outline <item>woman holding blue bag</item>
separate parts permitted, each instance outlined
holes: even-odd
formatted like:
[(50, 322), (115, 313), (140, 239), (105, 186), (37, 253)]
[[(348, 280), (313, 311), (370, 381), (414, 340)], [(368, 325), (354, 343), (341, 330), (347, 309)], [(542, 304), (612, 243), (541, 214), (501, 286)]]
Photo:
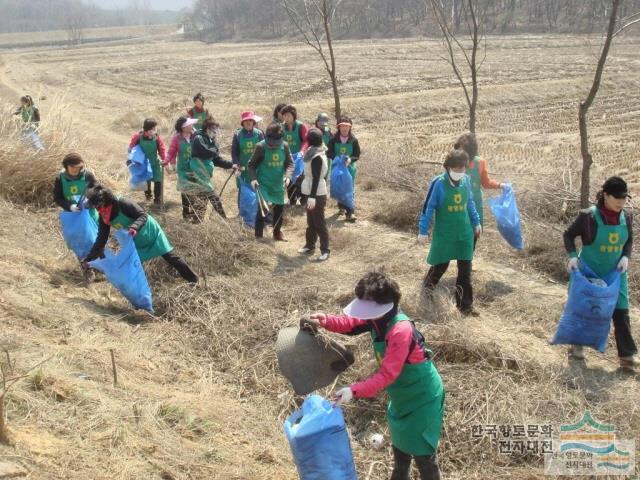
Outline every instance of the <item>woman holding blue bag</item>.
[(100, 184), (88, 189), (86, 194), (88, 206), (97, 210), (99, 214), (98, 236), (89, 254), (83, 260), (84, 264), (93, 260), (102, 257), (112, 227), (118, 230), (127, 230), (128, 234), (132, 237), (141, 262), (160, 256), (170, 265), (186, 280), (191, 283), (197, 283), (198, 279), (196, 275), (184, 261), (174, 253), (173, 247), (166, 236), (163, 230), (154, 218), (146, 213), (138, 204), (130, 200), (114, 196), (110, 190)]
[[(580, 212), (576, 220), (564, 233), (564, 245), (569, 256), (568, 271), (572, 272), (580, 268), (580, 263), (584, 264), (600, 278), (604, 278), (616, 268), (621, 273), (620, 292), (613, 316), (613, 324), (620, 365), (624, 368), (632, 368), (640, 366), (640, 360), (637, 356), (638, 351), (631, 333), (629, 312), (628, 269), (633, 242), (632, 223), (632, 215), (623, 209), (629, 195), (626, 182), (620, 177), (615, 176), (606, 180), (598, 194), (596, 205)], [(584, 359), (583, 347), (579, 345), (572, 345), (569, 350), (569, 355), (577, 359)], [(575, 243), (577, 237), (581, 238), (582, 248), (578, 253)]]
[(320, 327), (333, 332), (349, 335), (369, 333), (372, 339), (374, 352), (380, 369), (368, 378), (337, 391), (335, 397), (336, 404), (344, 404), (355, 398), (371, 398), (377, 396), (384, 388), (389, 396), (387, 415), (394, 455), (394, 467), (391, 480), (408, 480), (412, 459), (416, 462), (422, 480), (440, 480), (440, 473), (436, 455), (443, 422), (445, 392), (441, 378), (432, 360), (433, 354), (426, 347), (424, 338), (407, 316), (400, 310), (399, 303), (401, 296), (399, 285), (384, 273), (375, 271), (367, 274), (359, 280), (355, 288), (356, 297), (343, 311), (344, 315), (338, 316), (317, 313), (301, 320), (301, 328), (315, 332)]
[[(64, 210), (68, 212), (80, 212), (82, 207), (80, 203), (85, 194), (86, 190), (97, 183), (93, 173), (85, 169), (84, 161), (80, 154), (73, 152), (68, 154), (64, 157), (62, 162), (63, 170), (56, 178), (54, 184), (54, 201)], [(91, 215), (94, 220), (98, 221), (98, 215), (95, 210), (91, 210)]]
[[(352, 119), (343, 115), (339, 120), (337, 125), (338, 129), (336, 133), (329, 141), (327, 148), (327, 155), (331, 162), (338, 157), (346, 157), (345, 161), (353, 180), (354, 192), (355, 194), (355, 185), (357, 173), (357, 165), (360, 155), (360, 146), (358, 140), (354, 135), (352, 131)], [(346, 211), (346, 221), (355, 223), (356, 219), (353, 208), (339, 203), (339, 215)]]

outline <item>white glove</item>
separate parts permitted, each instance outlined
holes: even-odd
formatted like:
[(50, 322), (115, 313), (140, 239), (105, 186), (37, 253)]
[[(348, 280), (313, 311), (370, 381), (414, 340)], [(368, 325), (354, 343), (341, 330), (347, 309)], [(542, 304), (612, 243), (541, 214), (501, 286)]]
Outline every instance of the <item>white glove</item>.
[(316, 203), (316, 199), (314, 198), (308, 198), (306, 202), (306, 209), (310, 211), (315, 209)]
[(353, 397), (353, 393), (350, 387), (343, 387), (334, 394), (334, 405), (342, 405), (350, 402)]
[(259, 182), (257, 180), (253, 180), (251, 181), (251, 185), (255, 191), (256, 189), (257, 191), (258, 186), (259, 188)]
[(474, 231), (475, 237), (475, 238), (479, 238), (482, 232), (482, 227), (483, 226), (479, 225), (475, 227), (475, 233)]
[(628, 271), (629, 261), (628, 257), (626, 256), (622, 256), (617, 266), (617, 270), (622, 273), (624, 273)]
[(570, 273), (574, 271), (577, 271), (579, 267), (579, 261), (577, 257), (574, 257), (570, 258), (568, 263), (567, 270)]
[[(81, 209), (80, 208), (77, 204), (72, 204), (70, 207), (70, 211), (73, 212), (80, 212)], [(627, 257), (622, 257), (625, 258)]]
[(345, 165), (348, 167), (352, 162), (350, 157), (347, 157), (345, 161)]
[(425, 235), (419, 234), (417, 238), (417, 240), (418, 244), (423, 245), (425, 245), (427, 242), (429, 238), (429, 234)]

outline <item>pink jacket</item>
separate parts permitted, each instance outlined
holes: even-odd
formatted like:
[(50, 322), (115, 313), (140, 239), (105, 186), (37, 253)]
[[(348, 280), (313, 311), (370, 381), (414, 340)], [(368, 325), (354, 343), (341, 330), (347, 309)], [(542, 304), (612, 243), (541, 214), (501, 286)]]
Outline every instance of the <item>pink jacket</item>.
[(175, 133), (171, 139), (170, 146), (166, 158), (166, 164), (176, 165), (176, 158), (178, 154), (180, 146), (180, 137), (183, 135), (180, 133)]
[[(374, 397), (381, 391), (393, 383), (400, 375), (406, 362), (411, 364), (423, 362), (426, 358), (425, 351), (418, 344), (409, 352), (413, 336), (412, 324), (407, 321), (397, 322), (387, 333), (385, 339), (387, 343), (386, 350), (378, 371), (366, 379), (350, 386), (355, 398), (367, 398)], [(374, 321), (367, 321), (344, 315), (336, 316), (328, 315), (325, 321), (320, 322), (322, 327), (332, 332), (344, 334), (355, 333), (356, 328), (360, 332), (375, 330)]]

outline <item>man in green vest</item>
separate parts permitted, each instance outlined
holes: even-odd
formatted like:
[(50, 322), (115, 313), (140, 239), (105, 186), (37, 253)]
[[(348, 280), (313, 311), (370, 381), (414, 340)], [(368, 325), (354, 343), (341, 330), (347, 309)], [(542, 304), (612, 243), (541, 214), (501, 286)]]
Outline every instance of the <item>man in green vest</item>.
[[(63, 169), (56, 178), (54, 184), (54, 201), (64, 210), (70, 212), (79, 212), (82, 208), (81, 203), (85, 197), (86, 190), (97, 183), (93, 173), (85, 169), (85, 164), (83, 159), (79, 154), (74, 152), (66, 155), (62, 161)], [(98, 213), (93, 209), (90, 212), (92, 218), (98, 223)]]
[(277, 241), (286, 241), (281, 229), (283, 220), (286, 187), (290, 184), (290, 180), (293, 168), (293, 160), (287, 143), (283, 141), (284, 133), (282, 125), (273, 122), (267, 129), (265, 139), (258, 143), (248, 164), (251, 183), (259, 198), (258, 210), (256, 214), (255, 233), (256, 238), (262, 238), (263, 234), (266, 212), (263, 212), (261, 204), (268, 204), (273, 205), (273, 238)]
[(458, 267), (455, 294), (457, 308), (465, 315), (478, 315), (473, 309), (473, 294), (471, 280), (472, 261), (474, 252), (474, 240), (480, 236), (482, 230), (478, 213), (475, 207), (469, 178), (465, 173), (469, 162), (468, 155), (462, 150), (454, 150), (448, 154), (444, 163), (445, 172), (435, 177), (430, 184), (420, 219), (418, 242), (424, 245), (429, 237), (431, 222), (434, 217), (433, 234), (427, 262), (431, 266), (422, 284), (427, 292), (431, 293), (448, 268), (450, 261), (456, 260)]
[(87, 202), (90, 207), (97, 209), (99, 215), (98, 234), (95, 242), (89, 254), (83, 260), (84, 264), (103, 256), (104, 249), (108, 240), (111, 227), (120, 230), (126, 230), (133, 240), (141, 262), (160, 256), (170, 265), (186, 280), (191, 283), (195, 283), (199, 280), (196, 275), (184, 261), (174, 253), (173, 247), (166, 236), (162, 228), (152, 216), (147, 214), (138, 204), (128, 199), (117, 197), (108, 189), (99, 184), (87, 190)]
[[(148, 118), (144, 120), (142, 131), (134, 134), (131, 139), (129, 146), (129, 151), (137, 145), (140, 145), (151, 166), (153, 175), (152, 180), (148, 181), (145, 196), (147, 200), (154, 199), (154, 205), (162, 205), (163, 183), (164, 171), (162, 165), (166, 160), (166, 148), (164, 143), (157, 131), (158, 122), (152, 118)], [(153, 183), (153, 197), (151, 189), (152, 181)]]
[(387, 416), (394, 458), (394, 467), (391, 478), (395, 480), (408, 480), (412, 459), (416, 462), (422, 480), (440, 480), (440, 473), (436, 454), (443, 424), (445, 392), (442, 380), (433, 362), (433, 354), (426, 346), (424, 337), (399, 307), (401, 292), (398, 284), (382, 272), (372, 271), (361, 278), (354, 289), (356, 297), (343, 311), (344, 315), (336, 316), (318, 312), (301, 320), (301, 328), (313, 332), (320, 328), (350, 336), (369, 332), (379, 369), (366, 379), (340, 389), (334, 394), (335, 404), (344, 404), (355, 398), (373, 398), (385, 389), (389, 397)]

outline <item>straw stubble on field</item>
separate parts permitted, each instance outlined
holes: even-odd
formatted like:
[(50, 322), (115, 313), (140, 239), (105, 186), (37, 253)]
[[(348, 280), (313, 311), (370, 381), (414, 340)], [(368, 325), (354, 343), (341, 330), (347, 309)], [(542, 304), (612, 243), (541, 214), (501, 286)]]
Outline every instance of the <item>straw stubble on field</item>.
[[(614, 354), (588, 357), (587, 366), (567, 364), (562, 350), (547, 345), (564, 302), (565, 286), (550, 282), (539, 270), (557, 275), (563, 256), (558, 222), (575, 211), (577, 148), (575, 105), (588, 84), (595, 49), (582, 37), (517, 37), (490, 39), (487, 64), (483, 68), (479, 130), (481, 148), (498, 180), (512, 180), (520, 193), (530, 250), (520, 255), (508, 250), (491, 227), (481, 241), (475, 268), (476, 297), (483, 316), (473, 320), (460, 318), (451, 304), (449, 276), (433, 301), (420, 296), (419, 287), (424, 270), (424, 250), (416, 248), (411, 231), (427, 181), (439, 168), (418, 163), (422, 160), (440, 161), (464, 126), (464, 104), (446, 66), (437, 57), (437, 43), (405, 40), (338, 43), (344, 111), (352, 115), (364, 150), (358, 196), (362, 222), (350, 226), (330, 217), (333, 254), (329, 264), (315, 264), (297, 256), (305, 226), (300, 212), (288, 215), (285, 228), (290, 244), (258, 244), (232, 220), (227, 223), (212, 215), (201, 227), (180, 221), (172, 175), (167, 175), (168, 211), (157, 215), (178, 250), (204, 278), (195, 289), (184, 284), (160, 262), (151, 262), (148, 269), (155, 294), (158, 319), (130, 313), (125, 301), (102, 281), (84, 290), (78, 284), (74, 263), (58, 236), (52, 237), (54, 210), (29, 215), (10, 205), (3, 209), (3, 250), (15, 252), (5, 260), (2, 310), (10, 321), (4, 337), (23, 368), (54, 351), (55, 356), (31, 382), (25, 382), (11, 394), (9, 413), (19, 451), (37, 478), (294, 478), (280, 424), (296, 401), (277, 371), (273, 344), (279, 327), (295, 324), (301, 313), (322, 309), (335, 312), (350, 300), (354, 282), (366, 269), (383, 266), (402, 284), (405, 310), (417, 320), (435, 354), (448, 391), (446, 422), (440, 457), (446, 479), (543, 478), (541, 455), (500, 456), (497, 445), (471, 439), (473, 424), (557, 424), (576, 421), (587, 408), (600, 420), (616, 424), (627, 439), (640, 429), (637, 377), (615, 371)], [(293, 98), (305, 121), (332, 105), (328, 86), (313, 53), (295, 44), (235, 44), (156, 43), (137, 47), (97, 46), (67, 51), (32, 52), (5, 57), (5, 75), (12, 87), (38, 89), (47, 99), (64, 91), (90, 166), (125, 192), (123, 156), (129, 133), (148, 115), (158, 116), (165, 134), (193, 92), (200, 90), (208, 97), (207, 106), (225, 127), (222, 145), (227, 147), (241, 109), (252, 106), (267, 119), (274, 102)], [(637, 45), (623, 38), (614, 53), (592, 122), (597, 178), (609, 168), (636, 179), (635, 148), (637, 141)], [(388, 478), (392, 455), (367, 448), (367, 435), (386, 430), (383, 399), (359, 401), (346, 408), (360, 476), (373, 480)], [(358, 362), (339, 382), (359, 380), (375, 368), (367, 338), (352, 339)], [(116, 349), (122, 386), (112, 388), (108, 351)], [(223, 199), (228, 212), (235, 216), (235, 190), (228, 187)], [(35, 441), (58, 443), (54, 455), (38, 451)]]

